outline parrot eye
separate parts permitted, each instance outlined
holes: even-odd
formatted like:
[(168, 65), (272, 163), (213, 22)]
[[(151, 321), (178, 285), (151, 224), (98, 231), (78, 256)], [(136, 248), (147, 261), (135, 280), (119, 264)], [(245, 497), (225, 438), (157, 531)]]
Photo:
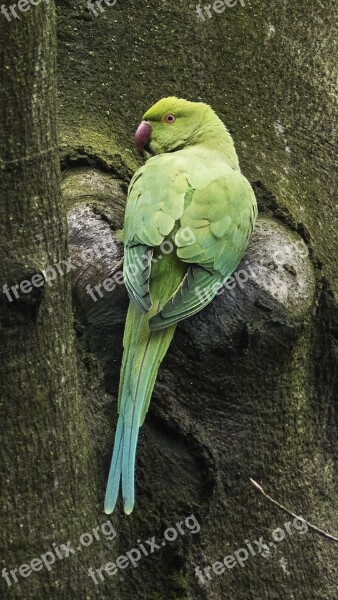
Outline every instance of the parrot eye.
[(176, 121), (176, 116), (172, 114), (167, 114), (163, 119), (164, 122), (168, 124), (170, 124)]

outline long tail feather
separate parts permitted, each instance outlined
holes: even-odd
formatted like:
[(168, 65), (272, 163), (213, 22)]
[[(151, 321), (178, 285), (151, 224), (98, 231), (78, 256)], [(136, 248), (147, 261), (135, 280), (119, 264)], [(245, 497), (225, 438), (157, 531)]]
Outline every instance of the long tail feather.
[(124, 340), (124, 351), (120, 382), (119, 405), (119, 417), (115, 437), (114, 448), (108, 481), (105, 500), (105, 513), (110, 514), (114, 509), (117, 501), (120, 484), (122, 479), (122, 493), (125, 513), (130, 514), (134, 507), (134, 476), (136, 452), (139, 430), (148, 409), (159, 366), (166, 352), (174, 334), (175, 326), (171, 326), (165, 330), (157, 332), (151, 332), (147, 321), (151, 315), (140, 315), (134, 307), (130, 305), (127, 318)]
[(149, 327), (149, 321), (166, 303), (181, 283), (189, 266), (177, 259), (176, 253), (159, 255), (159, 254), (154, 253), (154, 258), (151, 270), (150, 281), (151, 295), (153, 302), (147, 314), (142, 314), (130, 303), (128, 311), (123, 342), (124, 348), (120, 378), (119, 397), (118, 405), (119, 415), (112, 459), (105, 497), (105, 512), (109, 514), (114, 510), (117, 500), (120, 486), (122, 482), (122, 494), (125, 512), (130, 515), (134, 506), (134, 478), (136, 451), (139, 429), (143, 422), (148, 409), (159, 366), (167, 351), (175, 331), (176, 323), (158, 331), (151, 331)]
[(122, 459), (123, 437), (124, 426), (123, 423), (123, 418), (119, 417), (115, 436), (114, 449), (110, 469), (106, 493), (104, 510), (108, 515), (114, 510), (117, 500), (119, 491), (121, 470), (122, 470)]

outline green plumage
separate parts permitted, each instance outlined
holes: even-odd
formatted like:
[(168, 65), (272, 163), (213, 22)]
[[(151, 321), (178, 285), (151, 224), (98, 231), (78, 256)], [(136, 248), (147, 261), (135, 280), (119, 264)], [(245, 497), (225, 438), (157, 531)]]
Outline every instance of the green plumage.
[[(134, 508), (134, 469), (138, 431), (148, 409), (158, 369), (171, 341), (177, 323), (201, 310), (215, 295), (220, 287), (236, 268), (244, 254), (257, 214), (256, 201), (250, 185), (240, 172), (238, 161), (231, 137), (221, 121), (208, 105), (172, 98), (167, 98), (160, 101), (143, 116), (151, 127), (151, 137), (147, 147), (154, 155), (135, 174), (130, 184), (125, 216), (124, 239), (125, 248), (124, 277), (130, 300), (124, 338), (124, 351), (120, 380), (119, 403), (119, 416), (105, 502), (105, 511), (109, 514), (115, 507), (121, 480), (125, 513), (129, 514)], [(168, 114), (176, 118), (170, 125), (164, 120)]]

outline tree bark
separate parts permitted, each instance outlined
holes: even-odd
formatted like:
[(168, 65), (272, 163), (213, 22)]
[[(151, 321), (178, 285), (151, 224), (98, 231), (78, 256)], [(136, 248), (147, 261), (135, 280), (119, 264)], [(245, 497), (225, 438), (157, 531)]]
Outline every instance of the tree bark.
[[(79, 361), (76, 355), (71, 302), (70, 275), (67, 271), (68, 250), (66, 218), (60, 195), (60, 177), (59, 154), (56, 133), (56, 88), (55, 65), (56, 50), (54, 8), (43, 3), (21, 16), (20, 21), (6, 22), (1, 15), (0, 71), (1, 75), (0, 134), (0, 278), (1, 282), (0, 323), (1, 472), (1, 528), (0, 541), (2, 565), (8, 572), (0, 578), (1, 598), (96, 598), (91, 581), (85, 570), (101, 554), (94, 544), (81, 558), (67, 557), (62, 544), (78, 539), (79, 535), (107, 520), (97, 506), (97, 491), (104, 481), (95, 481), (96, 472), (91, 433), (95, 428), (95, 405), (100, 401), (94, 392), (95, 382), (94, 368), (87, 359), (86, 370), (78, 367)], [(82, 396), (81, 388), (90, 369), (91, 377)], [(39, 559), (35, 571), (27, 566), (34, 558)], [(61, 558), (57, 557), (55, 547), (61, 547)], [(86, 403), (90, 400), (90, 413), (86, 413)], [(40, 555), (47, 553), (44, 564)], [(47, 566), (53, 560), (51, 550), (56, 564)]]
[[(160, 5), (152, 0), (142, 6), (135, 0), (91, 12), (86, 4), (59, 0), (59, 145), (56, 138), (55, 59), (54, 19), (52, 5), (42, 2), (8, 24), (1, 14), (0, 197), (0, 294), (1, 478), (2, 504), (1, 553), (8, 572), (52, 549), (56, 563), (24, 577), (18, 571), (10, 586), (1, 576), (2, 598), (108, 600), (258, 599), (337, 600), (336, 545), (298, 527), (254, 490), (250, 477), (284, 505), (325, 530), (338, 535), (337, 442), (337, 283), (336, 272), (338, 215), (335, 200), (335, 109), (334, 2), (246, 2), (202, 20), (187, 2)], [(137, 464), (135, 512), (127, 518), (119, 507), (109, 519), (101, 512), (116, 422), (116, 402), (127, 294), (121, 282), (109, 294), (102, 286), (104, 280), (121, 272), (123, 250), (115, 231), (122, 227), (126, 187), (139, 162), (131, 150), (133, 132), (144, 111), (158, 98), (173, 94), (210, 103), (231, 130), (244, 172), (254, 186), (261, 214), (246, 257), (238, 269), (236, 283), (198, 315), (180, 325), (161, 368), (149, 412), (140, 434)], [(201, 530), (177, 535), (176, 540), (141, 558), (137, 568), (102, 570), (95, 583), (88, 570), (106, 565), (154, 536), (161, 546), (166, 529), (185, 520), (193, 514)], [(71, 271), (10, 300), (2, 290), (40, 273), (70, 258)], [(221, 573), (219, 564), (198, 576), (195, 571), (222, 561), (228, 554), (237, 560)], [(68, 215), (69, 245), (65, 209), (60, 199), (58, 144), (64, 169), (62, 189)], [(69, 540), (75, 552), (60, 560), (55, 551)], [(79, 539), (86, 532), (93, 538), (87, 548)], [(256, 542), (263, 537), (269, 548), (261, 553)], [(101, 285), (94, 300), (87, 288)], [(241, 567), (239, 548), (249, 553)], [(272, 544), (277, 528), (283, 539)], [(71, 311), (71, 274), (75, 324)], [(118, 535), (108, 540), (110, 526)]]

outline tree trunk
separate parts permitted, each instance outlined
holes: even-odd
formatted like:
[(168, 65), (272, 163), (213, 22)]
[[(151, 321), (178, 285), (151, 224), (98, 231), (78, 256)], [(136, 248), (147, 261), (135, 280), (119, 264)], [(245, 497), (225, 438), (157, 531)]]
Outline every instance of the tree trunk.
[[(94, 5), (97, 15), (84, 3), (59, 0), (59, 143), (64, 174), (62, 188), (68, 214), (69, 248), (63, 207), (60, 200), (57, 143), (55, 129), (55, 49), (52, 7), (44, 1), (8, 24), (1, 14), (0, 198), (1, 266), (0, 334), (1, 338), (1, 480), (3, 521), (1, 547), (7, 572), (52, 549), (56, 562), (28, 575), (2, 576), (3, 598), (33, 600), (43, 598), (173, 600), (193, 599), (266, 600), (337, 600), (336, 545), (308, 531), (303, 523), (286, 516), (254, 490), (250, 477), (289, 509), (328, 531), (338, 534), (337, 443), (337, 282), (336, 273), (338, 216), (335, 201), (335, 111), (334, 2), (240, 2), (220, 13), (212, 8), (203, 21), (189, 3), (136, 2)], [(140, 433), (136, 483), (136, 509), (127, 518), (120, 505), (109, 519), (101, 512), (116, 422), (116, 401), (127, 295), (119, 277), (124, 252), (114, 231), (122, 226), (126, 186), (138, 163), (132, 151), (132, 133), (145, 110), (158, 98), (172, 94), (210, 103), (232, 132), (243, 171), (255, 188), (261, 214), (248, 251), (231, 286), (201, 313), (180, 325), (160, 371), (149, 413)], [(64, 270), (48, 283), (11, 299), (1, 291), (39, 274), (58, 263)], [(75, 552), (61, 560), (55, 551), (69, 540)], [(109, 293), (102, 282), (115, 276), (116, 287)], [(70, 276), (72, 280), (75, 329), (72, 322)], [(152, 536), (160, 547), (150, 554)], [(71, 272), (60, 262), (70, 257)]]
[[(1, 598), (25, 599), (60, 598), (100, 598), (100, 589), (96, 594), (85, 568), (101, 555), (98, 541), (81, 554), (81, 561), (75, 556), (66, 557), (67, 540), (76, 541), (80, 534), (107, 520), (98, 503), (103, 480), (95, 481), (96, 472), (90, 429), (95, 429), (95, 419), (89, 421), (85, 402), (91, 401), (90, 413), (98, 400), (94, 392), (95, 374), (86, 385), (86, 395), (81, 397), (81, 387), (87, 374), (82, 367), (79, 376), (75, 349), (71, 297), (70, 276), (67, 272), (68, 249), (66, 219), (59, 188), (60, 170), (56, 132), (55, 41), (54, 9), (44, 3), (21, 15), (21, 20), (7, 23), (1, 15), (0, 82), (1, 97), (0, 112), (0, 256), (1, 289), (0, 312), (1, 484), (1, 553), (2, 559)], [(86, 360), (88, 373), (91, 362)]]

